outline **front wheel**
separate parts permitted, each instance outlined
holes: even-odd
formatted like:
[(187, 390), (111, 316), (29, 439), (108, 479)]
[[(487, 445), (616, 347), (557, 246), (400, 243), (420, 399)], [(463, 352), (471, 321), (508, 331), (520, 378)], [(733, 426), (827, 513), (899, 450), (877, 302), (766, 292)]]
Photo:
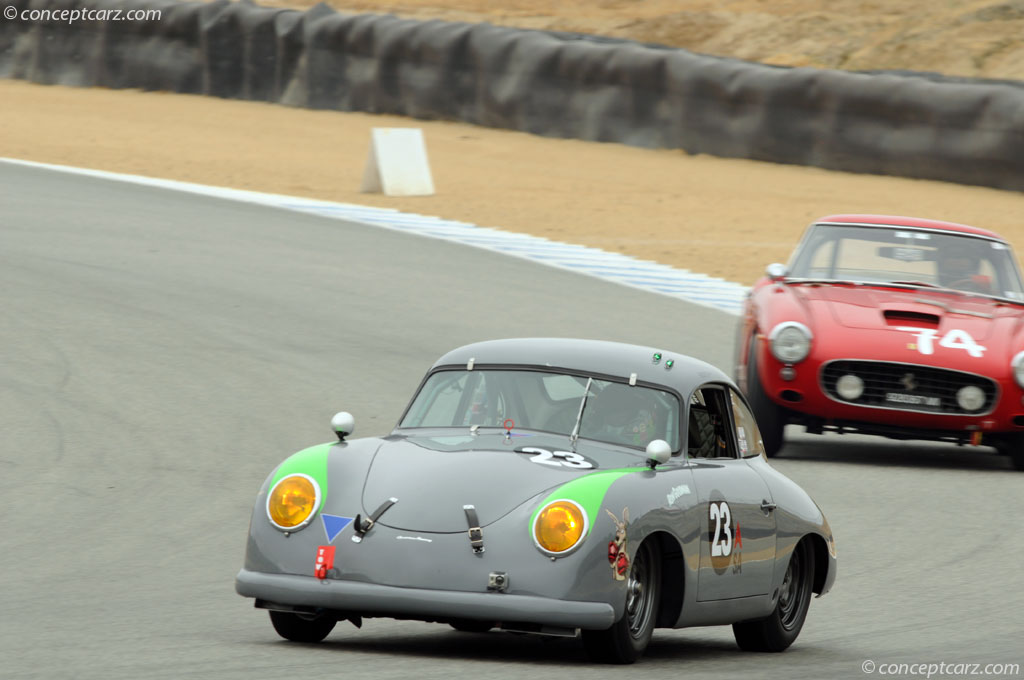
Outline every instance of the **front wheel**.
[(739, 647), (746, 651), (771, 652), (780, 652), (786, 649), (796, 640), (803, 626), (809, 606), (813, 587), (814, 565), (813, 555), (808, 542), (804, 540), (795, 547), (790, 559), (783, 582), (780, 588), (776, 607), (770, 615), (763, 619), (733, 624), (734, 636)]
[(661, 570), (660, 555), (656, 542), (648, 540), (641, 545), (633, 559), (626, 585), (626, 599), (624, 615), (607, 630), (583, 630), (582, 637), (584, 646), (589, 657), (594, 661), (613, 664), (631, 664), (641, 656), (651, 640), (656, 621), (660, 594)]
[(751, 337), (746, 376), (747, 390), (746, 394), (759, 429), (767, 457), (774, 457), (783, 446), (785, 421), (783, 409), (770, 399), (763, 387), (756, 359), (756, 337)]
[(269, 613), (272, 624), (275, 630), (281, 637), (294, 642), (314, 643), (322, 641), (332, 631), (336, 624), (336, 619), (323, 615), (310, 615), (276, 611), (272, 610)]
[(1024, 435), (1016, 434), (1003, 435), (1005, 436), (996, 443), (996, 447), (999, 453), (1009, 456), (1015, 469), (1024, 471)]

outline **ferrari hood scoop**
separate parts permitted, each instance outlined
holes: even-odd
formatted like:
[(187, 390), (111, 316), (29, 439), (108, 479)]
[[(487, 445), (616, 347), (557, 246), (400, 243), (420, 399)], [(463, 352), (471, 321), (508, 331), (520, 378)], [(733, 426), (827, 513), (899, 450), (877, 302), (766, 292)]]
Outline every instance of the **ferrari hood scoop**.
[(471, 444), (480, 443), (480, 448), (465, 450), (470, 441), (453, 443), (450, 450), (443, 444), (435, 446), (436, 441), (455, 438), (417, 438), (393, 440), (384, 444), (377, 452), (366, 479), (362, 501), (365, 513), (370, 513), (390, 498), (398, 499), (379, 520), (379, 524), (406, 531), (453, 533), (467, 531), (467, 517), (464, 507), (473, 505), (481, 527), (485, 527), (537, 494), (592, 470), (575, 470), (532, 464), (529, 456), (515, 453), (516, 444), (501, 444), (502, 437), (478, 437)]
[(895, 309), (886, 309), (883, 313), (886, 322), (890, 325), (902, 326), (905, 325), (913, 325), (925, 327), (938, 327), (940, 320), (939, 315), (935, 314), (914, 311)]

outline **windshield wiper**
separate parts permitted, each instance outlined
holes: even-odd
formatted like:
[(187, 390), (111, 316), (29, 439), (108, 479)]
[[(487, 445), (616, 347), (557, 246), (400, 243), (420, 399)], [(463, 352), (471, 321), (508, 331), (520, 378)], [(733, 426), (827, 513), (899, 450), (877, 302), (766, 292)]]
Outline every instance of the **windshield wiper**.
[(890, 284), (903, 285), (908, 285), (918, 287), (937, 288), (941, 287), (934, 284), (920, 281), (900, 280), (893, 281), (889, 281), (884, 283)]
[(840, 279), (814, 278), (785, 278), (782, 282), (791, 284), (832, 285), (838, 285), (859, 286), (864, 285), (864, 282)]
[(593, 379), (590, 377), (587, 382), (574, 427), (570, 436), (570, 441), (573, 448), (574, 454), (576, 442), (579, 436), (579, 431), (582, 418), (586, 405)]
[(930, 300), (922, 298), (913, 300), (918, 303), (932, 305), (942, 308), (948, 313), (972, 316), (991, 319), (993, 315), (986, 313), (969, 310), (957, 309), (937, 300)]
[[(933, 289), (956, 294), (968, 297), (987, 299), (992, 299), (996, 296), (988, 295), (982, 293), (947, 287), (929, 283), (917, 281), (891, 281), (886, 284), (878, 284), (881, 285), (905, 285)], [(940, 307), (943, 304), (918, 299), (917, 302), (923, 302), (929, 304), (935, 304)], [(957, 311), (955, 310), (946, 310), (949, 311)]]

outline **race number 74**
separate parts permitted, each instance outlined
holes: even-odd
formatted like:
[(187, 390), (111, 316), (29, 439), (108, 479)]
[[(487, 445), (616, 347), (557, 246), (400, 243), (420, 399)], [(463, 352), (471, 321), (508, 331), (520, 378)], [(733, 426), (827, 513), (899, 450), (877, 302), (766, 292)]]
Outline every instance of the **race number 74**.
[[(960, 349), (965, 351), (972, 357), (980, 359), (987, 348), (978, 344), (967, 331), (959, 329), (952, 329), (938, 339), (938, 345), (950, 349)], [(938, 330), (929, 328), (907, 327), (900, 326), (895, 329), (902, 331), (910, 332), (916, 335), (916, 348), (921, 354), (928, 355), (934, 354), (935, 340), (938, 336)]]

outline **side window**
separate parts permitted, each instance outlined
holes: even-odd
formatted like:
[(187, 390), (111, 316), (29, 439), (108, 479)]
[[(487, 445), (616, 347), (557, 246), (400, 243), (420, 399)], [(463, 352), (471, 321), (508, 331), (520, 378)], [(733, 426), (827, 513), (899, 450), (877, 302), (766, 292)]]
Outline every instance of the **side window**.
[(735, 421), (736, 436), (740, 457), (766, 456), (764, 446), (760, 431), (752, 414), (735, 391), (730, 389), (730, 395)]
[(735, 458), (736, 454), (728, 430), (729, 417), (725, 393), (721, 387), (702, 387), (692, 394), (689, 405), (688, 428), (688, 453), (691, 458)]
[(820, 244), (814, 252), (808, 263), (809, 269), (806, 276), (810, 278), (829, 278), (833, 275), (832, 271), (834, 260), (835, 240), (829, 240)]

